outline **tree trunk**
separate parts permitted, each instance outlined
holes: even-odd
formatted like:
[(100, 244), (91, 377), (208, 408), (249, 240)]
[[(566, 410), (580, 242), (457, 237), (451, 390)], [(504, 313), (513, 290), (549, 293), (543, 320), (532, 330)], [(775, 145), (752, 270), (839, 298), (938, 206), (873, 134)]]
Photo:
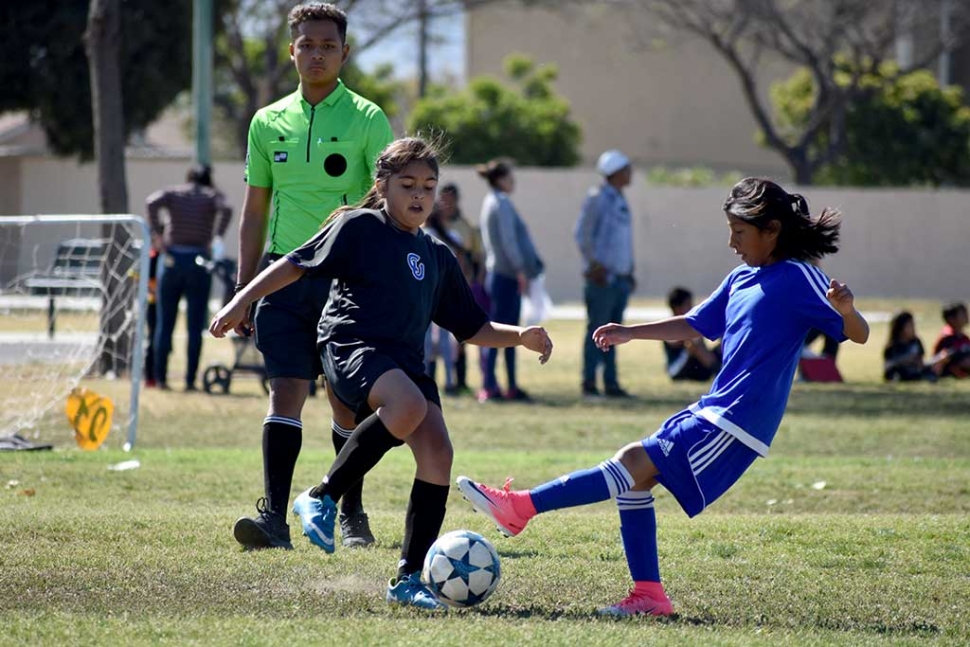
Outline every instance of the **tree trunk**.
[(418, 98), (423, 98), (427, 95), (428, 75), (428, 57), (429, 25), (429, 18), (427, 6), (427, 0), (418, 0)]
[(808, 159), (807, 150), (803, 147), (788, 148), (783, 153), (792, 171), (793, 178), (797, 186), (809, 186), (813, 184), (813, 181), (815, 169), (813, 163)]
[[(100, 202), (103, 213), (123, 214), (128, 212), (128, 203), (125, 162), (125, 136), (120, 61), (121, 33), (121, 0), (90, 0), (85, 45), (89, 65), (94, 133), (94, 148), (97, 165)], [(101, 314), (101, 356), (98, 364), (101, 374), (123, 375), (128, 369), (131, 339), (121, 331), (130, 308), (123, 306), (134, 299), (134, 282), (127, 276), (131, 261), (130, 236), (123, 226), (104, 225), (102, 235), (108, 242), (105, 261), (102, 267), (102, 279), (105, 292)]]

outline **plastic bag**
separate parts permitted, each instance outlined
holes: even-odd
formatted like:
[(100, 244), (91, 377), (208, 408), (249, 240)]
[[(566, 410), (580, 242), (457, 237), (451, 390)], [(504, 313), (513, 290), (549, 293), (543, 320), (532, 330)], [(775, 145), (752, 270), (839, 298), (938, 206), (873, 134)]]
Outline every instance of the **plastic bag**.
[(540, 275), (529, 282), (526, 293), (522, 295), (522, 314), (524, 325), (529, 326), (537, 325), (551, 317), (553, 304), (545, 287), (544, 274)]

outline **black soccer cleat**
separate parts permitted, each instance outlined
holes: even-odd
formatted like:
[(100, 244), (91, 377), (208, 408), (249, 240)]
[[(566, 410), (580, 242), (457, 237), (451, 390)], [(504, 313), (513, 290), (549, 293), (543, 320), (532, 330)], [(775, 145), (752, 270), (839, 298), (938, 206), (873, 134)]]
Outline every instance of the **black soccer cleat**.
[(339, 520), (341, 531), (342, 545), (349, 548), (366, 547), (375, 543), (375, 538), (370, 530), (368, 516), (361, 508), (349, 514), (340, 513)]
[(256, 508), (259, 513), (256, 518), (243, 517), (237, 520), (233, 528), (233, 535), (237, 542), (242, 545), (245, 550), (254, 550), (270, 548), (281, 548), (292, 551), (293, 547), (290, 538), (289, 528), (284, 516), (269, 510), (266, 498), (259, 498), (256, 504)]

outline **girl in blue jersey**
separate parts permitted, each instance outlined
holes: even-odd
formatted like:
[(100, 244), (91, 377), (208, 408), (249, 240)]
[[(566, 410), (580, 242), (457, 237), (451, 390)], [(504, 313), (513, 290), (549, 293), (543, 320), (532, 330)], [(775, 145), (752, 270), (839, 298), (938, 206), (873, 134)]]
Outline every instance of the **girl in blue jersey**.
[(504, 535), (517, 535), (535, 514), (615, 498), (619, 509), (622, 539), (634, 586), (626, 598), (599, 611), (609, 615), (669, 615), (674, 611), (660, 581), (652, 489), (658, 482), (671, 492), (688, 515), (694, 517), (724, 493), (759, 456), (766, 456), (785, 409), (804, 339), (812, 327), (836, 339), (865, 343), (869, 334), (868, 324), (854, 306), (854, 296), (846, 285), (830, 279), (810, 262), (837, 251), (841, 215), (827, 208), (816, 219), (810, 216), (806, 200), (765, 179), (746, 178), (734, 186), (724, 204), (730, 234), (729, 245), (744, 263), (731, 272), (708, 299), (683, 315), (656, 322), (629, 326), (610, 323), (592, 333), (597, 346), (603, 350), (635, 339), (677, 341), (703, 336), (711, 340), (722, 339), (723, 364), (708, 393), (694, 404), (665, 421), (652, 436), (625, 446), (612, 458), (591, 469), (576, 472), (526, 491), (498, 490), (459, 476), (458, 487), (475, 508), (491, 517)]

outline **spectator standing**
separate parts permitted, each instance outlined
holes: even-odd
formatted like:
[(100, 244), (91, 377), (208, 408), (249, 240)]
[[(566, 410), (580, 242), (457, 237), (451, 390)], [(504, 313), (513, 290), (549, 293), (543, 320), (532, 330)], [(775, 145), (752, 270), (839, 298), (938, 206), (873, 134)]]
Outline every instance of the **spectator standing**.
[[(480, 221), (486, 258), (486, 290), (490, 303), (490, 319), (496, 323), (518, 325), (521, 312), (521, 295), (525, 293), (529, 281), (539, 276), (544, 269), (527, 228), (509, 197), (516, 187), (511, 162), (495, 159), (478, 167), (477, 172), (488, 182), (489, 190), (482, 204)], [(480, 402), (503, 398), (496, 376), (498, 348), (488, 348), (484, 350), (485, 362), (484, 385), (478, 396)], [(508, 384), (504, 399), (529, 402), (530, 396), (518, 386), (516, 376), (516, 352), (514, 347), (504, 348)]]
[(585, 280), (584, 295), (587, 311), (587, 327), (583, 348), (582, 393), (586, 397), (600, 395), (596, 382), (598, 367), (603, 364), (604, 395), (608, 397), (630, 397), (618, 382), (615, 346), (600, 352), (591, 337), (596, 329), (608, 323), (621, 323), (630, 295), (635, 288), (632, 219), (628, 204), (622, 191), (632, 181), (632, 167), (628, 158), (619, 150), (608, 150), (600, 156), (597, 163), (597, 170), (604, 180), (600, 185), (591, 189), (583, 205), (575, 230), (575, 238), (583, 259)]
[[(460, 193), (456, 184), (448, 182), (440, 188), (435, 210), (439, 212), (441, 222), (450, 234), (454, 242), (462, 247), (463, 252), (459, 259), (462, 270), (478, 303), (487, 312), (491, 309), (485, 291), (485, 258), (481, 232), (478, 227), (465, 218), (460, 208)], [(455, 364), (456, 393), (468, 392), (466, 344), (461, 343), (457, 345)], [(484, 381), (485, 369), (484, 353), (480, 353), (479, 365)]]
[(154, 351), (154, 378), (159, 389), (168, 389), (168, 362), (180, 301), (184, 296), (187, 306), (187, 364), (185, 376), (185, 391), (194, 391), (202, 343), (202, 333), (206, 326), (206, 311), (211, 285), (211, 276), (204, 265), (197, 262), (200, 257), (207, 261), (211, 258), (211, 247), (219, 247), (231, 218), (231, 210), (222, 193), (213, 187), (210, 166), (195, 166), (187, 172), (186, 183), (155, 192), (147, 198), (147, 210), (154, 244), (159, 252), (157, 265), (156, 320)]

